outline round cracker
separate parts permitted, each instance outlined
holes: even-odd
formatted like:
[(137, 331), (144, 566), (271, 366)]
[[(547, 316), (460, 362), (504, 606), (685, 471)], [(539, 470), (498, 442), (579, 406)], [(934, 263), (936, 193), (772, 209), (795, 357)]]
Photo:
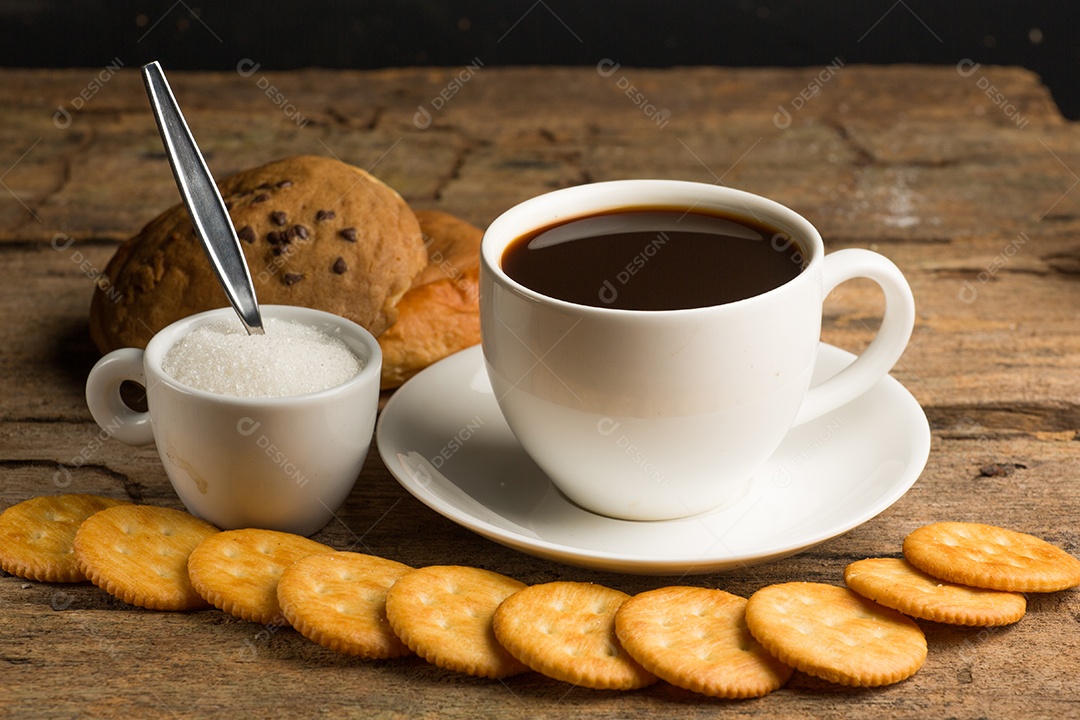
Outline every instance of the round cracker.
[(1026, 600), (1023, 594), (971, 587), (942, 580), (922, 572), (902, 558), (870, 558), (848, 564), (844, 574), (845, 583), (857, 593), (880, 604), (917, 618), (944, 623), (969, 626), (996, 626), (1014, 623), (1022, 618), (1026, 610)]
[(119, 500), (89, 494), (65, 494), (61, 495), (35, 497), (9, 507), (0, 514), (0, 568), (9, 573), (26, 579), (49, 582), (79, 582), (87, 579), (79, 569), (75, 557), (73, 544), (77, 529), (85, 519), (102, 510), (126, 503)]
[(246, 620), (263, 624), (282, 625), (286, 623), (277, 599), (277, 584), (286, 567), (298, 560), (314, 554), (333, 552), (333, 548), (301, 536), (283, 532), (263, 529), (240, 529), (221, 532), (206, 539), (192, 552), (188, 562), (188, 570), (192, 585), (201, 596), (214, 606), (228, 613)]
[(914, 566), (931, 575), (951, 582), (988, 589), (1018, 592), (1053, 592), (1080, 585), (1080, 561), (1056, 546), (1032, 535), (985, 524), (960, 522), (938, 522), (918, 528), (906, 537), (903, 544), (904, 557)]
[(439, 667), (481, 677), (501, 678), (525, 672), (528, 668), (516, 660), (497, 642), (492, 627), (492, 616), (502, 600), (526, 586), (517, 580), (483, 569), (460, 566), (429, 566), (404, 575), (387, 591), (386, 612), (391, 626), (400, 639), (414, 652)]
[(625, 601), (616, 614), (616, 631), (621, 644), (632, 657), (647, 670), (673, 685), (706, 695), (729, 699), (759, 697), (779, 688), (791, 677), (793, 669), (770, 655), (750, 634), (745, 621), (746, 599), (718, 589), (672, 586), (641, 593)]
[(81, 523), (74, 540), (75, 555), (80, 570), (94, 584), (128, 604), (156, 610), (188, 610), (206, 607), (207, 603), (193, 588), (188, 577), (187, 560), (193, 549), (205, 539), (219, 532), (214, 526), (185, 512), (168, 508), (136, 505), (121, 505), (100, 511)]
[(590, 583), (559, 581), (528, 587), (507, 598), (495, 613), (494, 628), (497, 639), (516, 658), (534, 670), (552, 678), (591, 688), (628, 690), (651, 685), (657, 678), (630, 656), (620, 643), (616, 633), (615, 618), (620, 606), (631, 596), (617, 590)]
[(927, 648), (924, 634), (913, 621), (896, 611), (877, 604), (847, 588), (813, 582), (792, 582), (764, 587), (752, 595), (746, 606), (746, 622), (753, 636), (774, 656), (783, 662), (811, 675), (843, 685), (871, 687), (899, 682), (916, 672), (926, 660)]
[(305, 637), (331, 650), (371, 659), (399, 657), (409, 653), (408, 647), (395, 635), (386, 618), (386, 595), (389, 588), (404, 575), (413, 570), (410, 566), (375, 556), (345, 551), (312, 555), (297, 561), (284, 570), (277, 585), (277, 597), (285, 619)]

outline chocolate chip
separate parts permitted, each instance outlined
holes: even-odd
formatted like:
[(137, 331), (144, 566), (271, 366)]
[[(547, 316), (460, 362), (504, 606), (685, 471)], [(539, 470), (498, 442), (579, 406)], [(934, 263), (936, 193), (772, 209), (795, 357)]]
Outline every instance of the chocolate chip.
[(225, 201), (224, 204), (226, 210), (231, 210), (233, 205), (231, 201)]
[(293, 226), (289, 231), (290, 234), (300, 239), (305, 240), (309, 237), (309, 231), (307, 227), (303, 225), (298, 225)]
[(332, 266), (332, 271), (337, 274), (344, 274), (347, 270), (347, 266), (343, 258), (339, 256), (335, 261)]
[(250, 225), (246, 225), (238, 230), (237, 234), (239, 238), (249, 243), (253, 243), (256, 239), (256, 235)]
[(252, 198), (252, 203), (260, 203), (265, 201), (269, 199), (269, 195), (265, 193), (261, 193)]
[(290, 286), (303, 279), (303, 275), (296, 273), (285, 273), (282, 279), (285, 285)]
[(357, 238), (356, 231), (354, 227), (348, 227), (350, 228), (345, 228), (339, 231), (339, 235), (345, 240), (349, 242), (356, 242)]
[(288, 236), (286, 232), (280, 231), (270, 231), (266, 237), (267, 241), (272, 245), (288, 244), (291, 240)]
[(318, 210), (315, 216), (316, 222), (321, 222), (325, 220), (329, 220), (336, 217), (336, 213), (332, 210)]
[(274, 189), (272, 185), (268, 183), (263, 183), (258, 186), (257, 189), (263, 190), (267, 190)]
[(278, 226), (283, 226), (287, 224), (287, 214), (282, 211), (275, 211), (270, 214), (271, 221)]
[(277, 183), (276, 187), (280, 189), (281, 188), (286, 188), (292, 186), (292, 181), (287, 179)]

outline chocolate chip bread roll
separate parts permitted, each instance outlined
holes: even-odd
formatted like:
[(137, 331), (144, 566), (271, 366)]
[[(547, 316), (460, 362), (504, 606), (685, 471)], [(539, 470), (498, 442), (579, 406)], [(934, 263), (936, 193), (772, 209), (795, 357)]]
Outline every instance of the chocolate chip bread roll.
[[(239, 237), (261, 303), (307, 306), (345, 316), (379, 336), (398, 319), (398, 303), (430, 261), (416, 216), (398, 193), (364, 171), (334, 159), (301, 155), (235, 174), (219, 184)], [(143, 347), (156, 332), (182, 317), (228, 304), (193, 229), (186, 209), (181, 203), (163, 213), (119, 248), (105, 270), (109, 283), (100, 283), (91, 303), (90, 330), (94, 342), (103, 353), (121, 347)]]

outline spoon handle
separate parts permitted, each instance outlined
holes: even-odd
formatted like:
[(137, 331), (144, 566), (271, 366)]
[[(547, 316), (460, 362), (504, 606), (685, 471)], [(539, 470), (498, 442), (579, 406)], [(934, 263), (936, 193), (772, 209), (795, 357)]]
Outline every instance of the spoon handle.
[(142, 67), (144, 81), (151, 105), (178, 188), (191, 217), (197, 235), (232, 306), (236, 311), (249, 334), (263, 334), (263, 326), (251, 276), (236, 233), (221, 196), (158, 62), (152, 62)]

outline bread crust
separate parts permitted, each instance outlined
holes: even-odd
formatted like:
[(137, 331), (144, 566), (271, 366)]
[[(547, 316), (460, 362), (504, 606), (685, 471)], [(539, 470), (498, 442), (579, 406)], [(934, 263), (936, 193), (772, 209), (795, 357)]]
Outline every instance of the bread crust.
[(419, 273), (397, 307), (399, 313), (397, 322), (378, 338), (383, 353), (382, 388), (389, 389), (397, 387), (421, 370), (442, 358), (480, 342), (479, 299), (479, 248), (483, 233), (479, 228), (449, 214), (437, 211), (417, 211), (417, 215), (425, 240), (429, 261), (427, 267)]

